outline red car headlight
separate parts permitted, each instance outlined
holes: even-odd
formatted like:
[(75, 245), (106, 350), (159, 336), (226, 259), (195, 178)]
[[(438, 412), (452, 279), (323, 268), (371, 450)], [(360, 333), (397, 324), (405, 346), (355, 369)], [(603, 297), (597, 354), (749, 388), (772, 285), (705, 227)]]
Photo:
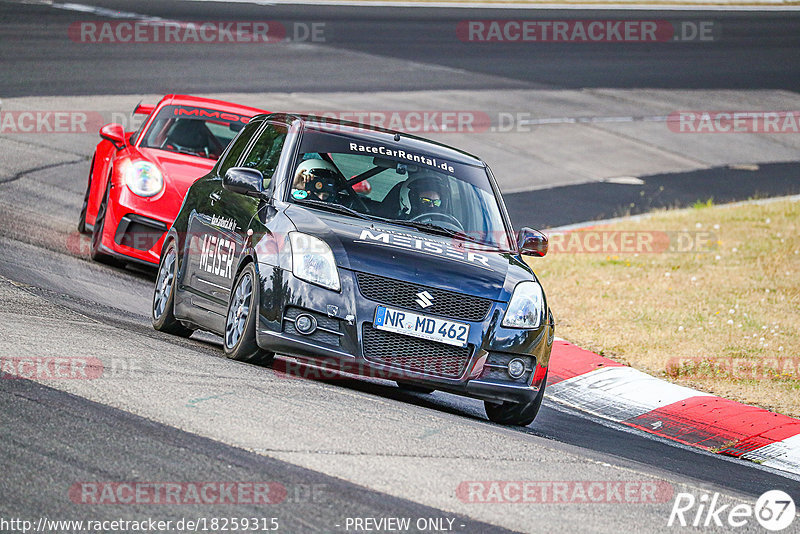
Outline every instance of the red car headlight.
[(151, 197), (161, 192), (164, 186), (163, 176), (157, 165), (147, 161), (139, 160), (127, 164), (123, 169), (123, 175), (126, 185), (134, 194), (144, 197)]

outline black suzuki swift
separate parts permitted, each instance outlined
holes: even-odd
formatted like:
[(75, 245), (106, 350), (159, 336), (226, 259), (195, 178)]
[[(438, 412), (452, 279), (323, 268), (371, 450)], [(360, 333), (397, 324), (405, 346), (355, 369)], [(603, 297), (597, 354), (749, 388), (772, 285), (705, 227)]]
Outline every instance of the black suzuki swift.
[(516, 240), (497, 185), (486, 163), (472, 155), (419, 137), (354, 123), (287, 114), (257, 115), (235, 138), (209, 174), (193, 183), (164, 242), (154, 293), (152, 316), (156, 330), (186, 336), (198, 328), (222, 335), (225, 354), (235, 360), (268, 363), (279, 353), (313, 363), (332, 362), (358, 373), (392, 378), (401, 386), (420, 392), (438, 390), (483, 399), (488, 417), (498, 423), (527, 425), (534, 420), (542, 401), (554, 334), (553, 320), (542, 287), (522, 255), (543, 256), (548, 248), (545, 235), (524, 227)]

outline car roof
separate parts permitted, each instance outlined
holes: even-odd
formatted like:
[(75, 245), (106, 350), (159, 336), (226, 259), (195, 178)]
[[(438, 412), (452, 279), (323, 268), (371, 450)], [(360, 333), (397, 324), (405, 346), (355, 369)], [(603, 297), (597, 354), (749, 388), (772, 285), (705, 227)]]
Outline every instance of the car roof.
[(183, 94), (172, 94), (165, 95), (161, 102), (166, 105), (182, 105), (211, 108), (216, 110), (236, 113), (240, 115), (254, 116), (270, 112), (265, 110), (248, 106), (241, 105), (231, 102)]
[[(288, 124), (300, 121), (304, 128), (327, 129), (363, 141), (397, 147), (399, 142), (403, 143), (402, 148), (429, 154), (443, 159), (465, 164), (486, 167), (485, 161), (467, 152), (445, 144), (399, 131), (391, 130), (366, 124), (349, 121), (311, 115), (284, 113), (273, 113), (265, 116), (272, 120), (278, 120)], [(400, 136), (400, 141), (396, 141), (396, 136)]]

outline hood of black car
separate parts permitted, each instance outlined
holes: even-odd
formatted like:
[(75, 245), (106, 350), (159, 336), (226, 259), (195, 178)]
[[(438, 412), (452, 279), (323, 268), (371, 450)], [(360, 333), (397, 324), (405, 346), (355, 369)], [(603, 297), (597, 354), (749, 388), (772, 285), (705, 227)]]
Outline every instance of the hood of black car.
[(331, 247), (339, 267), (412, 283), (500, 301), (508, 300), (515, 285), (522, 280), (535, 280), (533, 273), (516, 254), (491, 249), (471, 242), (430, 233), (396, 224), (365, 220), (298, 206), (293, 206), (286, 212), (298, 230), (324, 239)]

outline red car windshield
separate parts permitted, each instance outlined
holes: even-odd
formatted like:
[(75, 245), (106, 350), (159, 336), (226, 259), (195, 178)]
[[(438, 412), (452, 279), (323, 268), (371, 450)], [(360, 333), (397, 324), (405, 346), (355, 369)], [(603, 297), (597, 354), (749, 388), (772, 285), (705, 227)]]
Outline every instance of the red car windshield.
[(162, 107), (142, 138), (141, 147), (153, 148), (196, 156), (214, 160), (218, 159), (228, 144), (250, 119), (250, 117), (228, 112), (210, 109), (176, 105)]

